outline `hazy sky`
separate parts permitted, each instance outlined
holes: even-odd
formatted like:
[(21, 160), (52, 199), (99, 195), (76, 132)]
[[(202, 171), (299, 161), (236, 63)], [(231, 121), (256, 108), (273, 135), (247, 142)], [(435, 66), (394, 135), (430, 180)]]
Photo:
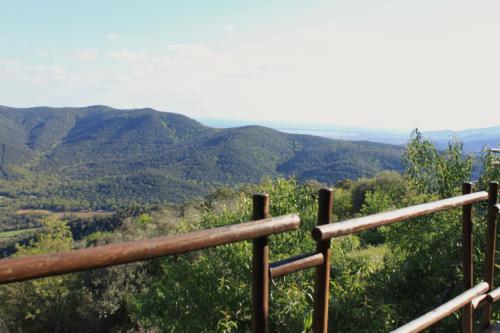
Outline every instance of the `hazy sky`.
[(0, 1), (0, 104), (19, 107), (43, 105), (56, 106), (78, 106), (102, 104), (123, 108), (148, 107), (204, 118), (321, 123), (389, 128), (457, 129), (500, 125), (500, 0), (432, 0), (242, 1), (49, 1)]

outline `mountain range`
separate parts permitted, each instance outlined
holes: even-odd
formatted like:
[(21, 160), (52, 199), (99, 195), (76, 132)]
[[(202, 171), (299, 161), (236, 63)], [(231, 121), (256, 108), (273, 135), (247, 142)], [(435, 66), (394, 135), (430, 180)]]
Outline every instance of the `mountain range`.
[(165, 200), (180, 201), (195, 195), (203, 195), (216, 186), (258, 182), (265, 176), (295, 176), (301, 181), (312, 179), (327, 183), (333, 183), (342, 179), (369, 176), (383, 170), (400, 170), (403, 147), (365, 141), (347, 141), (307, 135), (285, 133), (261, 126), (245, 126), (223, 129), (209, 127), (180, 114), (156, 111), (150, 108), (123, 110), (102, 106), (92, 106), (80, 108), (52, 108), (48, 107), (16, 108), (0, 106), (0, 177), (14, 181), (21, 179), (25, 174), (58, 178), (57, 188), (52, 190), (60, 195), (88, 195), (92, 193), (124, 200)]
[[(288, 133), (315, 135), (335, 139), (357, 141), (368, 141), (392, 144), (397, 145), (404, 145), (408, 142), (411, 130), (379, 129), (341, 126), (329, 124), (307, 124), (267, 122), (257, 122), (262, 125)], [(500, 126), (491, 126), (493, 127), (467, 129), (463, 130), (439, 130), (431, 131), (421, 130), (424, 138), (428, 139), (434, 143), (438, 149), (442, 149), (446, 147), (450, 140), (457, 139), (464, 143), (464, 151), (468, 153), (479, 154), (485, 147), (491, 148), (500, 146)], [(204, 124), (215, 127), (226, 128), (238, 126), (248, 122), (232, 120), (200, 119)]]

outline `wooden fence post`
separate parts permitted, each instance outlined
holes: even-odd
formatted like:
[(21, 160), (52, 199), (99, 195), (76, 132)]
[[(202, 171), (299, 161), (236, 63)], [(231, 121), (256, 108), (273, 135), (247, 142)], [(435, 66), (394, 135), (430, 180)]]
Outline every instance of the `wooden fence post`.
[[(489, 291), (494, 290), (494, 279), (495, 259), (496, 247), (497, 225), (497, 215), (495, 206), (498, 199), (499, 182), (490, 182), (489, 186), (487, 225), (487, 234), (485, 256), (485, 262), (484, 281), (489, 284)], [(480, 330), (483, 331), (489, 327), (491, 320), (492, 306), (490, 303), (486, 303), (483, 307), (480, 326)]]
[[(326, 333), (328, 330), (328, 312), (329, 294), (330, 272), (330, 239), (322, 241), (317, 241), (317, 252), (322, 253), (324, 257), (324, 263), (316, 268), (315, 282), (313, 322), (313, 333)], [(317, 224), (320, 225), (329, 224), (331, 221), (331, 216), (333, 205), (333, 193), (332, 189), (323, 188), (319, 190), (318, 205), (318, 219)]]
[[(268, 333), (268, 311), (269, 307), (268, 303), (269, 295), (269, 250), (267, 237), (261, 237), (253, 240), (252, 276), (252, 329), (254, 333)], [(270, 217), (269, 210), (269, 198), (268, 194), (253, 194), (253, 220), (265, 219)]]
[[(464, 288), (467, 290), (473, 287), (473, 245), (472, 222), (472, 204), (462, 206), (462, 237), (463, 259)], [(473, 310), (472, 303), (467, 303), (462, 309), (462, 333), (472, 333), (473, 321)], [(472, 193), (472, 182), (465, 182), (462, 186), (462, 193), (463, 195)]]

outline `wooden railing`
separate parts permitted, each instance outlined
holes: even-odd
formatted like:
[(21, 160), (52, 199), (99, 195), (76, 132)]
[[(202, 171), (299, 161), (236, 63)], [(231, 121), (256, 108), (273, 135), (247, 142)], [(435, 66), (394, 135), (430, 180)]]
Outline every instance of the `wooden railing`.
[[(482, 307), (481, 329), (485, 329), (490, 325), (491, 315), (491, 304), (500, 299), (500, 288), (493, 289), (496, 243), (497, 218), (499, 214), (500, 207), (497, 203), (498, 183), (492, 182), (489, 186), (489, 191), (472, 193), (472, 183), (463, 183), (463, 195), (451, 198), (331, 224), (331, 216), (333, 208), (333, 193), (331, 189), (320, 189), (318, 197), (318, 210), (317, 225), (311, 232), (313, 238), (316, 242), (316, 251), (269, 264), (268, 236), (297, 229), (300, 222), (299, 217), (295, 214), (277, 217), (269, 217), (269, 197), (265, 194), (257, 194), (253, 196), (253, 221), (239, 224), (176, 235), (89, 248), (51, 254), (0, 260), (0, 284), (15, 282), (111, 266), (203, 249), (246, 240), (253, 240), (252, 277), (252, 331), (256, 333), (268, 333), (269, 298), (269, 279), (286, 275), (307, 268), (316, 267), (313, 318), (313, 333), (326, 333), (328, 329), (328, 313), (330, 274), (330, 240), (334, 238), (458, 207), (462, 207), (462, 237), (464, 280), (465, 292), (428, 313), (393, 331), (398, 333), (409, 332), (420, 332), (456, 311), (462, 308), (462, 332), (471, 333), (473, 325), (473, 311)], [(473, 286), (472, 204), (488, 200), (487, 231), (485, 266), (483, 282)]]
[(203, 249), (240, 241), (258, 238), (282, 232), (296, 229), (300, 223), (297, 215), (288, 215), (268, 219), (187, 233), (178, 235), (155, 238), (81, 249), (58, 253), (32, 256), (0, 260), (0, 283), (7, 283), (88, 270), (122, 264)]
[(11, 258), (0, 260), (0, 284), (4, 284), (32, 279), (101, 268), (198, 250), (246, 240), (253, 240), (253, 248), (252, 269), (253, 273), (252, 300), (253, 332), (266, 332), (268, 324), (269, 267), (267, 237), (274, 234), (294, 230), (299, 227), (300, 220), (298, 216), (294, 214), (277, 217), (269, 217), (269, 197), (265, 194), (255, 194), (253, 198), (253, 217), (255, 221), (175, 235), (88, 248), (57, 253), (15, 258)]
[[(493, 293), (493, 284), (496, 244), (496, 225), (499, 208), (497, 204), (498, 188), (498, 183), (492, 182), (489, 186), (489, 191), (472, 193), (472, 183), (464, 183), (462, 190), (463, 195), (456, 197), (373, 215), (363, 217), (333, 224), (319, 226), (313, 229), (312, 234), (313, 238), (319, 242), (377, 227), (457, 207), (462, 207), (462, 239), (464, 282), (465, 292), (434, 310), (394, 331), (399, 333), (420, 332), (457, 310), (462, 308), (462, 333), (472, 333), (474, 304), (477, 308), (484, 305), (483, 315), (481, 321), (481, 330), (489, 326), (491, 318), (491, 303), (500, 295), (500, 291)], [(487, 232), (485, 269), (483, 282), (473, 287), (473, 257), (472, 204), (488, 200)], [(326, 329), (321, 330), (316, 326), (315, 332), (327, 332)]]

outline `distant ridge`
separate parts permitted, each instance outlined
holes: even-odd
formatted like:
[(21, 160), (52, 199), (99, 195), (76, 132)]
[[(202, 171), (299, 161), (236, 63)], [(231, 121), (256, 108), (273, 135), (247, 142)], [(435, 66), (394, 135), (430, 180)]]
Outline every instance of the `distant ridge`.
[(15, 177), (14, 167), (21, 167), (34, 175), (51, 175), (69, 180), (53, 191), (89, 193), (93, 192), (120, 198), (134, 198), (138, 200), (149, 198), (178, 200), (204, 193), (215, 186), (257, 182), (266, 176), (295, 176), (300, 180), (315, 179), (321, 182), (332, 183), (342, 179), (369, 176), (383, 170), (401, 170), (402, 147), (370, 142), (352, 142), (307, 135), (290, 134), (260, 126), (247, 126), (224, 129), (211, 128), (181, 114), (157, 111), (150, 108), (121, 110), (100, 105), (77, 108), (54, 108), (46, 107), (20, 108), (0, 107), (0, 166), (4, 177)]
[[(399, 145), (405, 145), (409, 138), (411, 130), (379, 129), (356, 127), (339, 126), (326, 124), (303, 124), (267, 122), (263, 122), (262, 125), (288, 133), (315, 135), (335, 139), (357, 141), (369, 141)], [(463, 142), (465, 151), (469, 152), (478, 153), (485, 147), (494, 147), (500, 145), (500, 126), (492, 126), (490, 127), (469, 129), (463, 130), (450, 130), (422, 131), (424, 137), (435, 143), (438, 148), (445, 148), (450, 140), (455, 138)], [(236, 127), (243, 123), (242, 121), (204, 119), (200, 121), (211, 126), (223, 128)]]
[(439, 148), (444, 148), (451, 139), (456, 138), (463, 142), (465, 150), (469, 152), (480, 152), (484, 147), (491, 148), (500, 146), (500, 126), (493, 126), (495, 127), (469, 129), (458, 131), (448, 130), (424, 132), (424, 136), (427, 137), (435, 143)]

